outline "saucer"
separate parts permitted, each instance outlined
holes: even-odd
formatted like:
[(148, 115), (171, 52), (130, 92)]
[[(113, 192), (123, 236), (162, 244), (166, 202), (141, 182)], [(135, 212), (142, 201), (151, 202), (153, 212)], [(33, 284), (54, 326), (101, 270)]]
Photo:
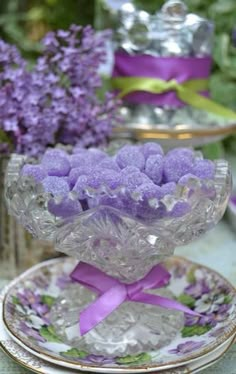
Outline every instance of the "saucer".
[(222, 277), (212, 270), (182, 258), (172, 257), (163, 263), (172, 275), (171, 281), (167, 287), (175, 296), (178, 300), (205, 316), (200, 318), (186, 316), (184, 326), (170, 344), (158, 350), (143, 352), (131, 356), (110, 358), (100, 355), (95, 355), (91, 352), (79, 351), (74, 347), (66, 345), (60, 339), (50, 323), (50, 308), (63, 290), (71, 282), (68, 276), (75, 266), (77, 262), (70, 258), (64, 258), (54, 259), (35, 266), (14, 280), (9, 286), (3, 300), (3, 314), (4, 324), (10, 336), (16, 343), (35, 356), (54, 364), (73, 369), (109, 373), (135, 373), (159, 371), (193, 363), (225, 344), (236, 334), (236, 298), (235, 289)]
[[(20, 346), (10, 338), (5, 329), (2, 317), (2, 311), (3, 301), (4, 295), (7, 289), (0, 294), (0, 347), (6, 354), (10, 358), (18, 364), (30, 370), (35, 373), (48, 374), (59, 374), (86, 373), (78, 370), (74, 371), (54, 365), (43, 360), (38, 358), (27, 351)], [(187, 374), (191, 373), (194, 374), (216, 363), (225, 353), (231, 346), (235, 340), (235, 336), (233, 336), (220, 346), (210, 353), (207, 354), (198, 360), (196, 360), (191, 364), (171, 369), (167, 371), (162, 371), (158, 373), (162, 374)]]

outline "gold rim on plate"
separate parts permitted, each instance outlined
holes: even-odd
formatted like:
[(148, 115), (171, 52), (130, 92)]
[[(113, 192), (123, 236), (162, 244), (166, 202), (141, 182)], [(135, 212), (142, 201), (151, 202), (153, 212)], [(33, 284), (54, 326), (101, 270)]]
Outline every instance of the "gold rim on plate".
[[(34, 347), (28, 347), (21, 338), (16, 333), (11, 331), (11, 328), (5, 318), (6, 300), (10, 291), (15, 285), (15, 284), (24, 279), (29, 275), (37, 270), (50, 264), (52, 266), (53, 263), (61, 262), (62, 258), (57, 259), (52, 259), (41, 263), (34, 266), (22, 274), (10, 283), (5, 294), (4, 293), (3, 304), (2, 319), (6, 329), (14, 341), (26, 350), (34, 355), (44, 359), (43, 356), (51, 359), (50, 363), (63, 362), (68, 365), (74, 365), (71, 361), (64, 359), (56, 358), (52, 355), (41, 351)], [(193, 354), (186, 358), (187, 361), (183, 361), (181, 365), (181, 361), (172, 361), (167, 364), (159, 364), (136, 366), (132, 366), (132, 368), (122, 368), (110, 367), (106, 366), (106, 370), (110, 370), (110, 373), (135, 373), (136, 370), (142, 370), (146, 371), (151, 369), (152, 374), (155, 368), (163, 368), (163, 370), (167, 370), (176, 367), (172, 366), (177, 364), (176, 368), (181, 366), (186, 365), (202, 357), (213, 350), (218, 346), (222, 344), (235, 335), (236, 335), (236, 323), (235, 326), (228, 332), (219, 338), (219, 341), (209, 345), (208, 348), (203, 349), (201, 355)], [(179, 256), (172, 256), (164, 262), (166, 263), (176, 261), (182, 261), (190, 264), (196, 267), (205, 269), (213, 273), (219, 277), (236, 293), (236, 288), (226, 279), (220, 274), (216, 271), (206, 266), (187, 259), (183, 257)], [(74, 369), (78, 370), (82, 367), (82, 371), (88, 369), (90, 372), (92, 368), (95, 371), (97, 367), (93, 365), (78, 363), (76, 365), (78, 369), (74, 367)], [(71, 369), (73, 369), (68, 366), (64, 366)], [(45, 358), (46, 362), (48, 360)]]
[(158, 139), (162, 140), (171, 139), (185, 140), (202, 137), (209, 136), (209, 137), (224, 136), (236, 133), (236, 124), (231, 125), (217, 128), (209, 129), (205, 129), (203, 128), (199, 129), (195, 128), (191, 129), (186, 125), (182, 124), (177, 126), (181, 129), (170, 128), (172, 129), (155, 129), (153, 125), (148, 124), (143, 127), (139, 125), (132, 124), (132, 126), (115, 127), (113, 130), (113, 135), (129, 134), (133, 136), (134, 138), (139, 140)]

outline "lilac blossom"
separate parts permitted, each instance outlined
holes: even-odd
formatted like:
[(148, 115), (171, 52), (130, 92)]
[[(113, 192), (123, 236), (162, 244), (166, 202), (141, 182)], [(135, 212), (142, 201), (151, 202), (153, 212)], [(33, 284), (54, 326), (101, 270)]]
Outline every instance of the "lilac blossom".
[(26, 336), (31, 337), (40, 342), (44, 343), (46, 341), (39, 333), (39, 332), (31, 327), (28, 326), (25, 322), (21, 321), (20, 324), (19, 329), (20, 327), (20, 331), (22, 331)]
[(17, 295), (18, 298), (20, 302), (23, 306), (28, 306), (40, 316), (46, 318), (49, 311), (49, 309), (47, 305), (41, 303), (41, 296), (35, 293), (28, 289), (26, 289), (22, 292), (18, 292)]
[(0, 151), (5, 152), (9, 151), (9, 141), (13, 150), (19, 153), (37, 156), (43, 153), (46, 147), (58, 143), (83, 146), (83, 147), (94, 146), (104, 143), (111, 132), (112, 126), (116, 118), (116, 103), (112, 94), (108, 93), (103, 101), (99, 100), (97, 94), (97, 89), (103, 85), (97, 70), (105, 58), (105, 42), (108, 35), (106, 31), (98, 36), (92, 28), (73, 25), (66, 31), (61, 30), (48, 33), (42, 42), (43, 46), (42, 54), (37, 60), (33, 70), (29, 70), (25, 62), (16, 48), (0, 40), (0, 112), (1, 116), (0, 129)]
[(181, 355), (189, 353), (200, 348), (204, 345), (204, 341), (197, 342), (191, 341), (187, 341), (187, 342), (180, 344), (174, 349), (170, 350), (169, 352), (174, 354)]

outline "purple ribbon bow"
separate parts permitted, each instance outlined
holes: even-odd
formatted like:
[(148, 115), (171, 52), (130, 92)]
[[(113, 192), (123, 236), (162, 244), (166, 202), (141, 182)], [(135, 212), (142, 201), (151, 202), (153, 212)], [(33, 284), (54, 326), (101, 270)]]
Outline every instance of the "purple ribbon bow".
[(150, 272), (142, 279), (131, 284), (124, 284), (99, 270), (91, 265), (81, 262), (80, 262), (71, 274), (71, 278), (99, 295), (98, 299), (92, 303), (81, 312), (80, 317), (80, 332), (82, 336), (100, 323), (107, 317), (125, 301), (131, 301), (160, 306), (164, 308), (168, 308), (178, 310), (192, 315), (199, 316), (199, 314), (178, 302), (164, 297), (143, 292), (144, 290), (155, 289), (165, 286), (168, 282), (170, 278), (170, 274), (160, 265), (154, 266)]

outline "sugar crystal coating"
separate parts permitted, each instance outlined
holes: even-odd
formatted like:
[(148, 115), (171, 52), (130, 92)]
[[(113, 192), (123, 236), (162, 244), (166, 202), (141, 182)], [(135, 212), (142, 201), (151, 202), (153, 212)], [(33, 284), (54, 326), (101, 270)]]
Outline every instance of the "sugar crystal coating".
[(62, 178), (55, 176), (47, 176), (42, 182), (44, 188), (46, 192), (52, 193), (54, 196), (59, 195), (61, 196), (65, 196), (69, 193), (70, 189), (68, 183)]
[(42, 160), (47, 160), (45, 159), (53, 157), (57, 157), (60, 156), (58, 157), (68, 158), (69, 156), (67, 152), (61, 149), (57, 148), (55, 148), (49, 149), (51, 148), (47, 149), (43, 156)]
[(215, 170), (215, 166), (213, 162), (209, 160), (205, 159), (201, 160), (197, 160), (194, 164), (191, 170), (191, 173), (198, 177), (202, 179), (214, 179)]
[(163, 172), (164, 180), (167, 182), (178, 182), (179, 179), (184, 175), (190, 172), (193, 164), (193, 160), (191, 156), (183, 154), (183, 156), (181, 153), (177, 155), (170, 154), (170, 155), (165, 157), (164, 162), (164, 167)]
[(132, 173), (127, 175), (123, 175), (121, 181), (122, 185), (123, 183), (127, 190), (127, 191), (131, 192), (135, 189), (140, 185), (144, 183), (147, 183), (152, 182), (148, 177), (147, 175), (139, 171), (139, 172)]
[(35, 181), (39, 182), (43, 180), (43, 179), (47, 177), (47, 174), (46, 170), (39, 165), (37, 165), (25, 164), (22, 169), (21, 172), (22, 175), (27, 176), (32, 176), (35, 180)]
[(56, 216), (64, 218), (70, 217), (74, 215), (78, 214), (82, 212), (82, 207), (79, 201), (77, 200), (73, 200), (67, 197), (65, 197), (61, 202), (57, 203), (56, 204), (55, 200), (50, 200), (48, 204), (48, 208), (50, 212)]
[(116, 161), (119, 167), (122, 169), (128, 166), (134, 166), (138, 168), (139, 170), (143, 170), (145, 165), (145, 159), (139, 148), (135, 146), (125, 146), (119, 150), (116, 157)]
[(120, 174), (123, 176), (132, 174), (133, 173), (140, 172), (140, 171), (137, 167), (133, 166), (129, 166), (125, 167), (125, 168), (121, 170)]
[(73, 187), (75, 184), (78, 178), (82, 175), (90, 175), (92, 173), (92, 169), (88, 167), (84, 166), (80, 167), (79, 167), (71, 169), (70, 173), (69, 174), (68, 181), (69, 179), (69, 184)]
[(158, 155), (151, 155), (147, 158), (145, 166), (145, 172), (148, 177), (157, 185), (161, 183), (163, 176), (163, 174), (164, 164), (162, 155), (156, 154)]
[(191, 208), (188, 202), (184, 201), (178, 201), (174, 206), (169, 215), (171, 216), (169, 217), (175, 217), (173, 218), (181, 217), (190, 212)]
[(76, 183), (73, 189), (78, 195), (78, 199), (81, 200), (86, 199), (87, 195), (87, 193), (86, 191), (88, 187), (88, 176), (84, 175), (83, 175), (78, 178)]
[(107, 157), (107, 158), (101, 160), (103, 161), (100, 161), (96, 167), (96, 168), (101, 169), (101, 168), (105, 169), (109, 169), (119, 172), (120, 170), (119, 166), (118, 165), (115, 160), (111, 159)]
[(172, 156), (176, 156), (177, 158), (177, 156), (181, 157), (184, 156), (188, 157), (192, 159), (194, 158), (194, 151), (192, 149), (188, 148), (184, 148), (178, 147), (180, 148), (175, 148), (169, 151), (166, 155), (167, 157)]
[(80, 153), (72, 155), (71, 155), (69, 159), (71, 167), (71, 168), (84, 167), (91, 167), (93, 166), (93, 162), (91, 160), (88, 156), (88, 153)]
[(59, 156), (60, 155), (55, 156), (51, 156), (53, 155), (45, 157), (42, 160), (42, 166), (47, 172), (49, 176), (57, 176), (59, 177), (68, 175), (70, 171), (70, 164), (67, 158)]
[(157, 143), (153, 142), (149, 142), (142, 145), (141, 150), (146, 160), (149, 156), (154, 155), (158, 155), (156, 154), (163, 155), (164, 153), (162, 147)]
[(89, 157), (92, 161), (97, 162), (99, 162), (108, 157), (106, 153), (104, 151), (94, 148), (90, 148), (88, 151)]
[(161, 190), (162, 196), (163, 197), (166, 195), (173, 195), (175, 193), (176, 189), (177, 186), (175, 182), (170, 182), (166, 183), (161, 186)]
[(187, 174), (186, 174), (179, 179), (178, 184), (184, 186), (188, 184), (190, 180), (191, 181), (192, 179), (193, 183), (195, 180), (195, 183), (199, 182), (199, 178), (195, 175), (191, 174), (193, 173), (189, 173)]

